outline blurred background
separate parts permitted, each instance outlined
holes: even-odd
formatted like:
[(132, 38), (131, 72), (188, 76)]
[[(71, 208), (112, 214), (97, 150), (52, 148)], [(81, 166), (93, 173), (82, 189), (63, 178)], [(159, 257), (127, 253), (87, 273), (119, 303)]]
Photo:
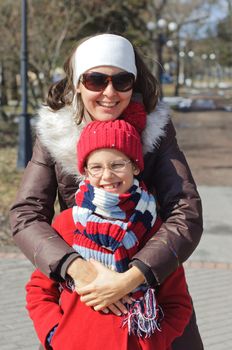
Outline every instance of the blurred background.
[(95, 33), (109, 31), (125, 34), (136, 46), (149, 66), (160, 82), (162, 99), (170, 105), (179, 143), (185, 153), (198, 185), (219, 186), (232, 186), (231, 134), (232, 122), (232, 0), (187, 1), (147, 0), (94, 0), (90, 1), (82, 0), (27, 0), (0, 0), (0, 35), (2, 39), (0, 47), (0, 220), (0, 249), (14, 249), (10, 234), (8, 219), (9, 206), (13, 202), (25, 166), (30, 157), (33, 140), (33, 126), (37, 108), (43, 102), (50, 83), (62, 78), (62, 67), (67, 55), (79, 39)]

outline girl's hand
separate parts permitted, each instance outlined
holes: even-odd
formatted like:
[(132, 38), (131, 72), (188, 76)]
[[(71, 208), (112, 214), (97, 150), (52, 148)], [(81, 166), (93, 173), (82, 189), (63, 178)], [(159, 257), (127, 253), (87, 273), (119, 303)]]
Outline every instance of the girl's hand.
[(121, 316), (123, 314), (127, 314), (127, 309), (124, 304), (131, 304), (132, 302), (132, 298), (127, 295), (126, 296), (122, 298), (122, 299), (118, 301), (113, 304), (109, 305), (108, 307), (101, 310), (102, 311), (107, 314), (107, 313), (111, 312), (117, 316)]
[(88, 262), (93, 265), (93, 269), (98, 273), (95, 279), (87, 285), (82, 287), (77, 285), (76, 290), (79, 295), (81, 295), (81, 301), (87, 305), (93, 307), (97, 311), (103, 310), (108, 307), (114, 314), (116, 310), (115, 307), (116, 307), (123, 312), (127, 312), (122, 306), (121, 299), (126, 296), (134, 289), (139, 285), (144, 282), (144, 276), (138, 268), (133, 266), (133, 267), (124, 273), (120, 273), (110, 270), (100, 263), (92, 259)]

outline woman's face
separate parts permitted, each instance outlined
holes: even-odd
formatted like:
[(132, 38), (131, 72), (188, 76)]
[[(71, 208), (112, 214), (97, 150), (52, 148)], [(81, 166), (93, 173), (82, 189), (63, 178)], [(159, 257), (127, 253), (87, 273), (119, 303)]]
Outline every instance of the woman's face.
[[(111, 81), (109, 81), (105, 89), (101, 91), (90, 91), (80, 82), (77, 90), (81, 95), (82, 100), (85, 108), (93, 120), (105, 121), (114, 120), (118, 118), (129, 104), (132, 95), (133, 89), (125, 92), (120, 92), (114, 89)], [(108, 66), (101, 66), (89, 70), (85, 73), (96, 72), (106, 74), (111, 76), (123, 71), (119, 68)]]

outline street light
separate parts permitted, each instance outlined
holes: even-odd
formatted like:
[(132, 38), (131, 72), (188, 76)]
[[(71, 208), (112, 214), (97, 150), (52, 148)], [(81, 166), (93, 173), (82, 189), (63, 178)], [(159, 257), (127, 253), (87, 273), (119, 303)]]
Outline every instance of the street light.
[(22, 20), (21, 27), (21, 92), (22, 108), (22, 112), (19, 118), (19, 140), (18, 151), (17, 168), (25, 168), (27, 164), (31, 157), (32, 151), (32, 147), (31, 136), (29, 115), (27, 112), (27, 62), (28, 57), (27, 48), (27, 0), (22, 0), (21, 5), (21, 22)]
[(163, 96), (162, 81), (164, 68), (162, 67), (164, 66), (163, 61), (163, 49), (164, 45), (171, 41), (169, 40), (168, 39), (168, 31), (171, 32), (175, 31), (177, 28), (177, 24), (174, 22), (167, 23), (167, 21), (163, 18), (159, 18), (155, 24), (152, 20), (147, 23), (147, 28), (150, 32), (154, 32), (157, 29), (156, 37), (154, 39), (156, 44), (157, 56), (158, 65), (157, 68), (157, 78), (160, 84), (160, 97), (162, 100)]
[(179, 74), (177, 76), (177, 87), (175, 93), (176, 96), (180, 95), (179, 94), (179, 86), (184, 84), (185, 82), (185, 66), (184, 64), (185, 52), (181, 50), (178, 54), (179, 56), (178, 60), (179, 64)]
[(185, 83), (187, 87), (191, 87), (193, 84), (193, 75), (194, 77), (193, 70), (193, 59), (195, 55), (195, 52), (193, 50), (189, 50), (187, 53), (187, 73), (186, 71), (187, 78), (185, 79)]
[[(208, 88), (213, 87), (216, 85), (217, 81), (218, 70), (217, 63), (215, 66), (216, 54), (213, 52), (209, 53), (204, 53), (201, 55), (201, 59), (204, 61), (204, 65), (205, 69), (204, 68), (205, 73), (204, 78), (205, 76), (206, 84), (206, 85)], [(213, 81), (213, 79), (215, 76), (215, 81)]]

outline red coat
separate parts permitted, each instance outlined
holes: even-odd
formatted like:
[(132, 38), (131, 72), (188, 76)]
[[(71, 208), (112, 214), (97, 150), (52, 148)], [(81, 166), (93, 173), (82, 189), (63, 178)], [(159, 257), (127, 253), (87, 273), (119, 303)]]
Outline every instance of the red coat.
[[(164, 318), (161, 323), (161, 332), (157, 331), (149, 338), (144, 339), (133, 336), (129, 336), (127, 328), (122, 326), (122, 317), (116, 316), (112, 314), (105, 314), (95, 311), (81, 302), (77, 293), (66, 290), (59, 292), (59, 284), (47, 277), (38, 270), (34, 271), (29, 282), (26, 286), (27, 295), (26, 297), (28, 310), (38, 336), (45, 349), (49, 349), (46, 345), (46, 339), (49, 332), (55, 325), (59, 324), (52, 339), (51, 345), (54, 350), (100, 350), (107, 346), (111, 350), (171, 350), (171, 344), (174, 339), (182, 334), (192, 314), (192, 306), (190, 297), (187, 290), (186, 282), (183, 268), (181, 265), (175, 272), (171, 274), (159, 288), (157, 295), (157, 303), (161, 306), (164, 313)], [(72, 217), (72, 211), (69, 209), (60, 214), (56, 219), (54, 223), (54, 227), (66, 241), (70, 246), (72, 244), (75, 227)]]

